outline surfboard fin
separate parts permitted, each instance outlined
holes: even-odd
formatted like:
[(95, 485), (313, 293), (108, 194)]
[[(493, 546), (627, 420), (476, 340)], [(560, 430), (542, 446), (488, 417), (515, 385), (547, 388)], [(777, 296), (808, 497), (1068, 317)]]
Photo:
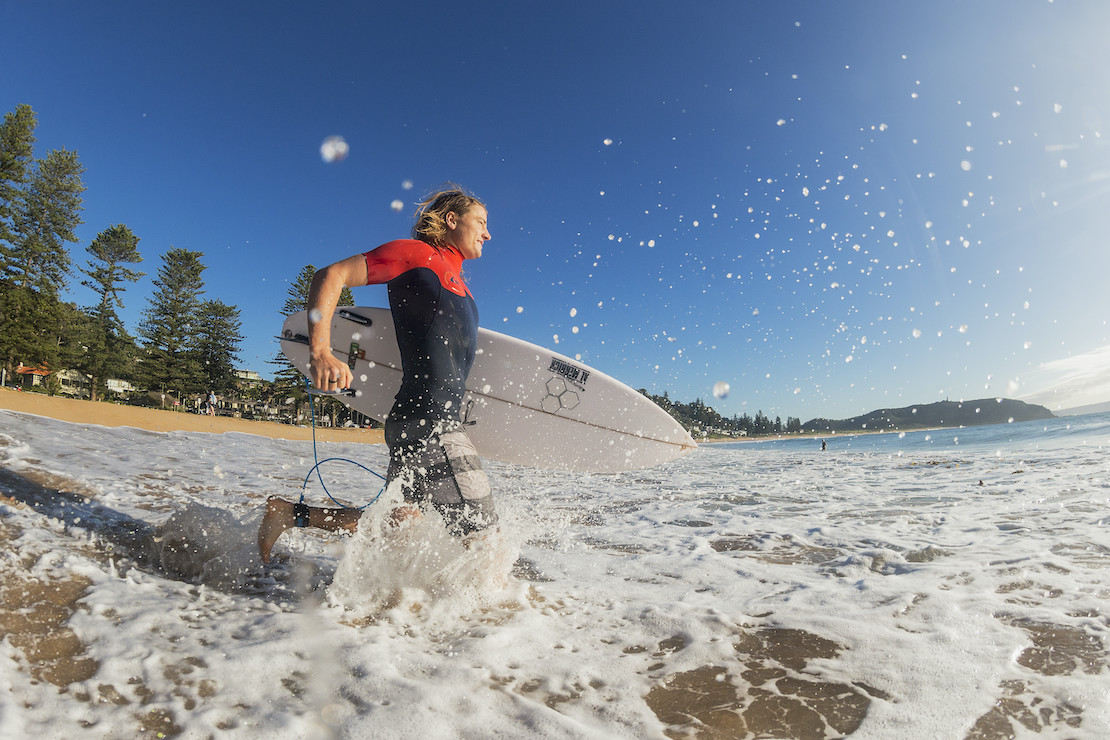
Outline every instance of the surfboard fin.
[(471, 420), (470, 417), (471, 410), (473, 409), (474, 403), (473, 397), (467, 400), (463, 412), (461, 422), (463, 426), (473, 426), (477, 424), (477, 420)]
[(358, 323), (365, 326), (371, 326), (373, 323), (370, 318), (346, 309), (339, 309), (337, 313), (339, 317)]
[(355, 390), (350, 388), (332, 391), (312, 388), (308, 390), (309, 395), (318, 396), (329, 396), (336, 397), (340, 396), (349, 397), (355, 397), (357, 394)]

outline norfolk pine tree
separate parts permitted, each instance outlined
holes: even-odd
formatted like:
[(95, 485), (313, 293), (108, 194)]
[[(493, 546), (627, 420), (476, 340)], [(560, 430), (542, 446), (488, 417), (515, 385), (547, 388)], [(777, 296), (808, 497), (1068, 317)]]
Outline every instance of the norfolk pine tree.
[(92, 319), (88, 332), (87, 352), (79, 359), (78, 368), (92, 377), (90, 399), (95, 400), (106, 391), (108, 377), (122, 377), (130, 373), (130, 364), (134, 357), (134, 341), (115, 310), (124, 306), (121, 296), (126, 282), (137, 282), (144, 274), (125, 265), (140, 263), (142, 259), (137, 247), (139, 240), (126, 225), (118, 224), (103, 230), (87, 248), (90, 255), (88, 269), (81, 270), (89, 279), (81, 281), (83, 285), (93, 290), (99, 297), (98, 303), (88, 309)]
[(85, 189), (81, 179), (84, 170), (75, 152), (54, 149), (43, 160), (30, 160), (35, 118), (29, 106), (19, 106), (15, 112), (7, 115), (0, 130), (0, 233), (0, 363), (8, 372), (16, 363), (57, 365), (61, 311), (58, 298), (68, 279), (70, 258), (66, 243), (77, 241), (74, 231), (81, 223), (82, 193)]
[(20, 104), (15, 111), (6, 114), (0, 128), (0, 268), (6, 265), (14, 245), (12, 223), (15, 208), (19, 201), (19, 195), (27, 179), (27, 170), (31, 163), (35, 138), (33, 132), (37, 124), (36, 116), (29, 105)]
[(238, 353), (242, 341), (240, 312), (237, 307), (227, 305), (218, 300), (202, 302), (198, 311), (199, 323), (197, 329), (198, 351), (205, 378), (206, 388), (224, 396), (236, 389), (238, 380), (235, 374), (235, 364), (238, 360)]
[(84, 169), (75, 153), (63, 149), (50, 151), (45, 159), (36, 161), (26, 186), (20, 193), (13, 219), (14, 252), (6, 267), (18, 286), (34, 289), (45, 295), (57, 296), (67, 283), (71, 260), (66, 244), (78, 241), (74, 231), (81, 223), (82, 199), (81, 194), (85, 189), (81, 179)]
[(163, 256), (163, 264), (154, 283), (157, 289), (143, 313), (144, 319), (139, 328), (139, 335), (144, 339), (144, 351), (140, 366), (140, 375), (143, 385), (149, 390), (177, 392), (180, 396), (203, 393), (206, 380), (198, 355), (198, 314), (204, 289), (201, 274), (206, 267), (200, 261), (201, 253), (172, 247)]

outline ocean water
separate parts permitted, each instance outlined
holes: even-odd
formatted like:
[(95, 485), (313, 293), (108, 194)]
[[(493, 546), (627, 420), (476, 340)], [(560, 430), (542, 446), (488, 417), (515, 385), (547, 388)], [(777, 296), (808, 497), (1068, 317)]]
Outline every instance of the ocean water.
[[(266, 496), (297, 497), (313, 459), (312, 445), (237, 434), (157, 433), (74, 424), (0, 411), (0, 737), (375, 738), (1110, 738), (1110, 415), (900, 435), (831, 436), (823, 453), (818, 439), (706, 445), (684, 459), (653, 469), (613, 475), (564, 474), (488, 463), (502, 518), (501, 533), (469, 551), (444, 535), (431, 517), (397, 530), (384, 524), (394, 490), (366, 509), (358, 534), (347, 538), (298, 529), (278, 540), (275, 565), (262, 567), (253, 544)], [(357, 506), (373, 497), (380, 485), (355, 466), (336, 463), (322, 469), (330, 492)], [(327, 444), (319, 453), (385, 469), (382, 446)], [(311, 481), (307, 500), (325, 503), (319, 483)]]
[(735, 449), (737, 445), (755, 445), (754, 449), (794, 451), (810, 449), (824, 441), (828, 450), (894, 454), (964, 451), (1009, 453), (1091, 446), (1104, 448), (1110, 445), (1110, 412), (1077, 416), (1059, 417), (1048, 420), (907, 432), (868, 432), (857, 434), (830, 434), (814, 438), (788, 438), (719, 443)]

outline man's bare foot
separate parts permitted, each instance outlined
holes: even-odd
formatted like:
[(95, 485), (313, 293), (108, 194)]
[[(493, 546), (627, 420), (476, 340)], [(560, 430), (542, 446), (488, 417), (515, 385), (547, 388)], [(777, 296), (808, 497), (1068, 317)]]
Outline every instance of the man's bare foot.
[(273, 545), (283, 532), (295, 525), (293, 503), (272, 495), (267, 501), (266, 510), (258, 534), (258, 545), (263, 563), (270, 563), (270, 552)]
[(483, 548), (491, 544), (494, 539), (500, 537), (500, 527), (495, 527), (491, 529), (484, 529), (473, 532), (465, 536), (462, 540), (463, 546), (468, 550), (472, 549), (476, 547)]
[(394, 508), (390, 515), (390, 524), (394, 527), (398, 527), (407, 522), (422, 517), (423, 513), (417, 505), (405, 503)]

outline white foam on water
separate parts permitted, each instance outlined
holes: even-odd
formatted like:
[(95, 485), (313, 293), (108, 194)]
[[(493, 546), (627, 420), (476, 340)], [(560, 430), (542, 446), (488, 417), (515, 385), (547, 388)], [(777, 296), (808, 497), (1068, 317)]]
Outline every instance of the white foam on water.
[(200, 504), (194, 502), (175, 512), (164, 522), (155, 538), (162, 566), (171, 573), (186, 580), (202, 583), (216, 588), (231, 589), (244, 586), (252, 576), (257, 577), (263, 566), (256, 541), (260, 520), (259, 516), (250, 517), (245, 521), (226, 510)]
[(457, 619), (501, 599), (508, 584), (510, 570), (519, 552), (519, 544), (499, 529), (470, 539), (466, 543), (449, 534), (441, 518), (434, 512), (395, 524), (391, 516), (394, 509), (401, 504), (401, 485), (395, 483), (388, 487), (377, 504), (365, 510), (356, 532), (348, 541), (328, 593), (329, 602), (347, 611), (355, 618), (372, 618), (388, 608), (400, 613), (435, 614), (435, 619)]
[[(313, 459), (311, 444), (238, 435), (164, 434), (72, 424), (0, 411), (0, 562), (4, 584), (20, 579), (87, 584), (63, 620), (81, 656), (96, 661), (95, 672), (60, 689), (33, 675), (46, 664), (14, 634), (0, 641), (0, 733), (9, 736), (138, 736), (140, 726), (202, 737), (519, 736), (662, 738), (745, 721), (749, 736), (954, 737), (1021, 737), (1098, 738), (1110, 736), (1110, 617), (1110, 468), (1103, 425), (959, 433), (958, 449), (890, 435), (891, 450), (870, 449), (834, 437), (824, 453), (816, 440), (778, 449), (761, 445), (707, 446), (662, 468), (612, 475), (579, 475), (488, 464), (501, 519), (501, 537), (469, 550), (445, 534), (433, 515), (392, 529), (386, 517), (398, 498), (392, 490), (367, 509), (355, 537), (292, 529), (274, 547), (280, 563), (260, 569), (252, 552), (258, 518), (269, 494), (296, 500)], [(352, 465), (324, 469), (328, 490), (355, 506), (372, 498), (380, 485)], [(335, 444), (323, 452), (385, 469), (385, 447)], [(814, 726), (774, 726), (774, 716), (810, 718)], [(306, 492), (310, 503), (328, 504), (314, 479)]]

